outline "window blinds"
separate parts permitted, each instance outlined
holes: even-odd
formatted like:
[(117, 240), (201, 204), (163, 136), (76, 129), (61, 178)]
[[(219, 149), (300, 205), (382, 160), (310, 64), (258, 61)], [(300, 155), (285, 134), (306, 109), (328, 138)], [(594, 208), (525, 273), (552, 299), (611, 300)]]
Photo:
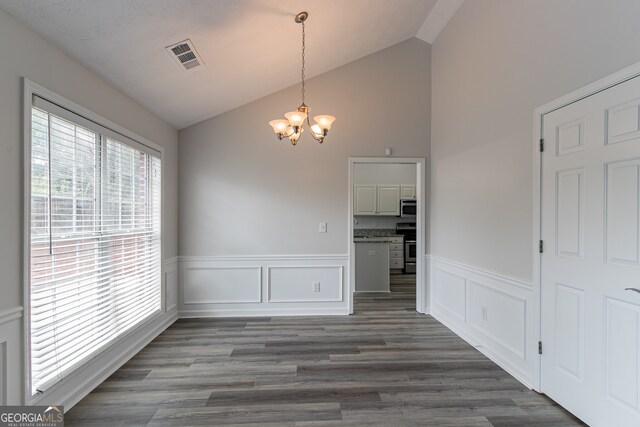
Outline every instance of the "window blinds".
[(81, 365), (107, 345), (161, 309), (161, 160), (158, 153), (153, 150), (38, 97), (34, 97), (32, 113), (30, 223), (30, 337), (32, 394), (43, 391)]

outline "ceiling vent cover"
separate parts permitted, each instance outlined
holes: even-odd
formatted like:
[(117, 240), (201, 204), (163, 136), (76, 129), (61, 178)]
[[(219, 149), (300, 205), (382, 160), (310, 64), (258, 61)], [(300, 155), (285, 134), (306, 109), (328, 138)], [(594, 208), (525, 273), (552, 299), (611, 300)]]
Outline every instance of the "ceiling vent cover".
[(167, 51), (182, 68), (189, 70), (204, 64), (201, 58), (197, 52), (191, 40), (188, 39), (166, 47)]

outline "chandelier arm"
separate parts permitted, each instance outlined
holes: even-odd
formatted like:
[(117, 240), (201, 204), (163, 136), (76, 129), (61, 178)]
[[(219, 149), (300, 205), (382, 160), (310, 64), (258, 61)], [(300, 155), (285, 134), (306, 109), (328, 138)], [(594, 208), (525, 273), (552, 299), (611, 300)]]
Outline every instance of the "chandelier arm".
[[(288, 138), (292, 138), (290, 137), (296, 134), (296, 133), (292, 131), (290, 134), (282, 133), (283, 134), (279, 134), (277, 135), (281, 135), (280, 139)], [(311, 133), (313, 133), (312, 131)]]
[(319, 142), (323, 142), (325, 137), (323, 134), (319, 134), (322, 136), (315, 136), (317, 135), (314, 131), (310, 129), (310, 133), (315, 140)]

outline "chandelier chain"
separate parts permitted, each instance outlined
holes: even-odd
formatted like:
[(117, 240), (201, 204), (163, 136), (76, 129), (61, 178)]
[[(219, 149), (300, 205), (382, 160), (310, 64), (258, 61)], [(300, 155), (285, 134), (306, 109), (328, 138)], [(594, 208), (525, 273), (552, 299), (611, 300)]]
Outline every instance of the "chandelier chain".
[(304, 105), (305, 101), (305, 47), (306, 49), (305, 40), (305, 24), (303, 20), (302, 25), (302, 62), (301, 75), (302, 85), (301, 90), (302, 102)]

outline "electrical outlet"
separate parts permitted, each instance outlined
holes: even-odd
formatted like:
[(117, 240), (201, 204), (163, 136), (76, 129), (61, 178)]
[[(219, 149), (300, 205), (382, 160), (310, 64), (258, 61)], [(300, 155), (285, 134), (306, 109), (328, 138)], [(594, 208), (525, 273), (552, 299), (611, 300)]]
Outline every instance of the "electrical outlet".
[(313, 292), (320, 292), (320, 282), (314, 282), (313, 285)]
[(319, 225), (319, 232), (322, 233), (326, 233), (327, 231), (327, 222), (321, 222)]
[(370, 256), (374, 256), (376, 255), (376, 251), (368, 251), (368, 255)]

